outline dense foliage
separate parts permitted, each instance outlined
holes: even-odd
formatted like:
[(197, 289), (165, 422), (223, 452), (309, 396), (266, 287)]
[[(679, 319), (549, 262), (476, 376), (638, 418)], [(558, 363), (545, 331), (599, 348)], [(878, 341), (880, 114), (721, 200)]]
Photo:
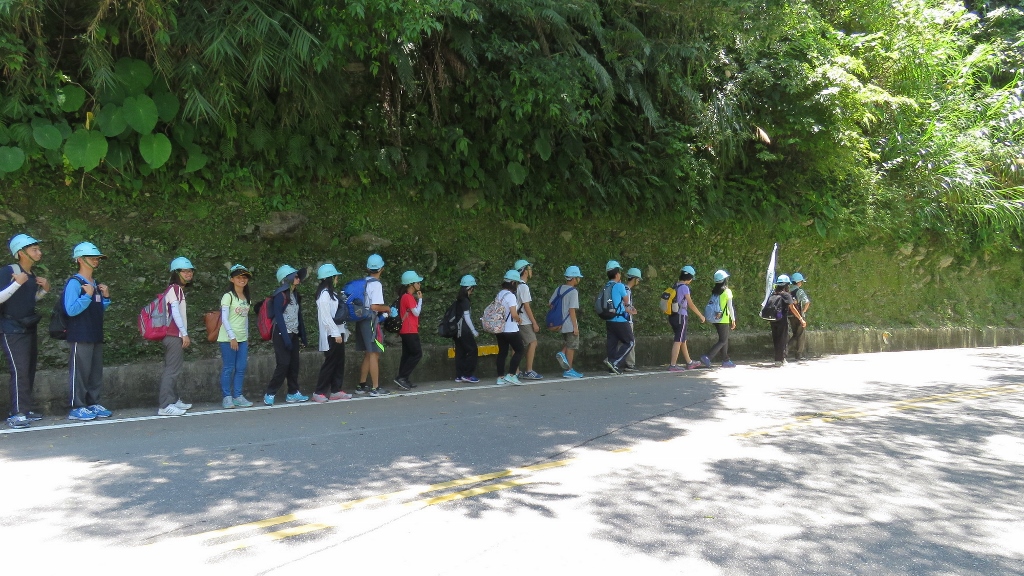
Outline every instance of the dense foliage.
[(676, 211), (683, 220), (708, 222), (734, 218), (774, 218), (782, 225), (814, 224), (821, 234), (870, 222), (909, 236), (930, 233), (970, 246), (1019, 241), (1024, 190), (1024, 14), (1018, 1), (960, 3), (940, 0), (356, 0), (337, 2), (308, 0), (0, 0), (0, 176), (7, 181), (45, 177), (47, 165), (71, 185), (115, 198), (130, 197), (147, 187), (171, 195), (210, 195), (239, 190), (257, 193), (272, 208), (288, 207), (314, 186), (344, 194), (399, 193), (430, 200), (470, 193), (521, 221), (541, 209), (579, 218), (593, 210)]

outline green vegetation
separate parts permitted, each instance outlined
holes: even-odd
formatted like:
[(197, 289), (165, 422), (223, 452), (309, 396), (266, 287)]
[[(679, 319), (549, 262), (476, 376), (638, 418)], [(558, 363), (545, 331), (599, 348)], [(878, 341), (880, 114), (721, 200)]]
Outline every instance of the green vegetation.
[(370, 197), (389, 192), (434, 203), (478, 190), (482, 201), (521, 221), (551, 210), (577, 220), (595, 211), (641, 214), (668, 209), (704, 225), (731, 219), (811, 223), (820, 235), (869, 225), (896, 230), (904, 242), (932, 234), (968, 247), (1016, 243), (1020, 240), (1024, 130), (1024, 15), (1017, 0), (964, 4), (945, 0), (579, 0), (355, 0), (339, 3), (304, 0), (244, 0), (212, 3), (195, 0), (0, 0), (0, 174), (9, 182), (63, 182), (117, 203), (151, 190), (167, 198), (209, 198), (251, 188), (270, 207), (287, 208), (327, 188), (344, 197)]

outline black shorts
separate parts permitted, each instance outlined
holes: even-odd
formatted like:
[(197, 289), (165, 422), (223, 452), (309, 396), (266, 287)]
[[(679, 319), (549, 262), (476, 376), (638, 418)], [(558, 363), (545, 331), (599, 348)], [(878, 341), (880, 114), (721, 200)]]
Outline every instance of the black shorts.
[(673, 329), (674, 333), (673, 343), (679, 343), (686, 342), (687, 338), (688, 315), (674, 314), (669, 316), (669, 322)]

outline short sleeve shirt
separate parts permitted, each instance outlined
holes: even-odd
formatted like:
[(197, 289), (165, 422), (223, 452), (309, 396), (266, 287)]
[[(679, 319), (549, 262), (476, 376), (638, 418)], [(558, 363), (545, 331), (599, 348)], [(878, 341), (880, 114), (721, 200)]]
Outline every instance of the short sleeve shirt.
[(569, 314), (569, 309), (579, 309), (579, 297), (577, 288), (566, 285), (562, 285), (551, 297), (548, 304), (553, 304), (556, 297), (561, 297), (561, 311), (566, 320), (561, 326), (560, 333), (573, 333), (573, 324)]
[(525, 283), (520, 283), (517, 289), (517, 311), (520, 316), (520, 325), (533, 325), (529, 318), (524, 312), (524, 304), (532, 302), (532, 296), (529, 286)]
[(369, 276), (367, 279), (365, 291), (366, 295), (366, 305), (385, 305), (382, 283), (377, 279)]
[[(224, 294), (221, 300), (221, 307), (228, 307), (228, 320), (231, 328), (235, 335), (238, 342), (242, 342), (247, 341), (248, 335), (248, 317), (251, 305), (248, 301), (239, 299), (236, 294), (229, 292)], [(230, 338), (225, 327), (222, 324), (218, 337), (218, 342), (229, 342)]]
[(795, 303), (795, 300), (791, 294), (787, 291), (780, 292), (782, 299), (783, 309), (784, 313), (784, 317), (788, 317), (792, 314), (789, 308), (791, 305)]
[(411, 312), (416, 307), (418, 303), (415, 297), (412, 294), (406, 293), (400, 297), (399, 312), (399, 318), (404, 318), (400, 330), (400, 334), (418, 334), (420, 318)]
[(505, 325), (503, 332), (506, 333), (515, 332), (519, 332), (519, 326), (511, 316), (511, 311), (515, 310), (517, 303), (516, 295), (508, 290), (501, 290), (497, 297), (498, 301), (510, 312), (507, 313)]
[(682, 316), (688, 316), (688, 307), (686, 303), (686, 296), (692, 293), (688, 284), (680, 283), (676, 286), (677, 295), (676, 296), (676, 301), (678, 309), (678, 314)]
[(612, 288), (612, 301), (615, 308), (619, 314), (607, 321), (612, 322), (628, 322), (628, 319), (625, 315), (623, 300), (627, 295), (627, 290), (624, 284), (620, 282), (616, 282)]

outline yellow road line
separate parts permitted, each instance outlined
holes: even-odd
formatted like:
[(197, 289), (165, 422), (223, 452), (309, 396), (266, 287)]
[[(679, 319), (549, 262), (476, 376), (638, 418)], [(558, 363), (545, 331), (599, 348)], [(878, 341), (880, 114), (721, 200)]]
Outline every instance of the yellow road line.
[(269, 533), (259, 535), (235, 542), (221, 546), (229, 550), (241, 550), (258, 544), (282, 540), (291, 537), (335, 527), (331, 524), (315, 523), (293, 527)]
[(467, 490), (415, 502), (408, 503), (407, 505), (417, 505), (430, 506), (446, 502), (467, 498), (523, 485), (535, 482), (533, 479), (523, 479), (521, 480), (513, 480)]
[(1007, 394), (1018, 393), (1024, 391), (1024, 385), (1018, 384), (1013, 384), (984, 388), (966, 390), (944, 394), (926, 396), (904, 400), (894, 401), (873, 409), (866, 410), (856, 407), (846, 408), (827, 412), (795, 417), (794, 422), (752, 430), (744, 433), (734, 434), (739, 437), (747, 438), (779, 432), (784, 432), (819, 423), (829, 423), (881, 414), (890, 410), (903, 411), (923, 409), (933, 405), (953, 403), (971, 399), (984, 399)]

